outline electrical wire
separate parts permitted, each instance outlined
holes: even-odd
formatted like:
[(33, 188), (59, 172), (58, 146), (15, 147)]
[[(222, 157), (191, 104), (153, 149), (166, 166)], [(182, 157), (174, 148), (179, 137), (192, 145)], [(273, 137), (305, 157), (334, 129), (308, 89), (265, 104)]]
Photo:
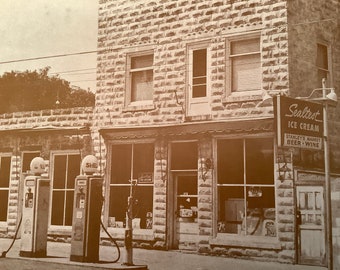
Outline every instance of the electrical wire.
[(56, 58), (70, 56), (80, 55), (96, 53), (99, 52), (96, 50), (92, 50), (94, 51), (76, 52), (77, 53), (62, 54), (58, 55), (44, 56), (38, 57), (28, 58), (13, 60), (5, 61), (1, 61), (0, 64), (6, 64), (10, 63), (23, 62), (35, 60), (47, 59), (52, 58)]

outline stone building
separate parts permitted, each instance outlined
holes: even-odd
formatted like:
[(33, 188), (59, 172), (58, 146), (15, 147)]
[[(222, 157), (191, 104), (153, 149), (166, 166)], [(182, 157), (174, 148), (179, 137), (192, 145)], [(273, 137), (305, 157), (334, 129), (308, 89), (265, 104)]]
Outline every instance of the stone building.
[[(53, 185), (51, 208), (53, 213), (53, 198), (58, 201), (55, 168), (60, 165), (53, 155), (54, 151), (84, 149), (80, 154), (81, 159), (87, 152), (97, 155), (104, 178), (104, 201), (102, 217), (110, 232), (116, 239), (123, 239), (127, 202), (133, 180), (137, 180), (133, 190), (133, 221), (135, 245), (143, 248), (188, 250), (209, 254), (302, 264), (329, 265), (327, 239), (329, 232), (327, 224), (324, 166), (323, 150), (280, 147), (276, 137), (273, 98), (279, 95), (293, 97), (309, 96), (313, 89), (322, 88), (321, 80), (326, 77), (326, 88), (333, 88), (339, 94), (340, 84), (340, 50), (339, 1), (295, 0), (280, 1), (266, 0), (158, 0), (99, 0), (97, 86), (95, 108), (79, 122), (70, 122), (73, 129), (61, 128), (35, 141), (43, 157), (49, 161), (49, 175)], [(340, 267), (340, 210), (340, 185), (339, 110), (338, 106), (328, 108), (331, 180), (333, 264)], [(7, 218), (0, 227), (8, 235), (13, 234), (19, 209), (18, 180), (13, 174), (6, 191), (10, 194)], [(5, 164), (12, 161), (12, 171), (23, 163), (24, 151), (33, 142), (21, 140), (18, 148), (14, 138), (10, 148), (7, 139), (2, 139), (0, 148)], [(67, 237), (71, 232), (70, 223), (55, 224), (51, 214), (49, 232), (50, 238)], [(0, 120), (3, 136), (22, 135), (12, 121), (25, 121), (4, 115)], [(72, 200), (72, 185), (66, 185), (64, 195)], [(30, 129), (30, 139), (45, 133)], [(69, 210), (65, 205), (62, 216)]]

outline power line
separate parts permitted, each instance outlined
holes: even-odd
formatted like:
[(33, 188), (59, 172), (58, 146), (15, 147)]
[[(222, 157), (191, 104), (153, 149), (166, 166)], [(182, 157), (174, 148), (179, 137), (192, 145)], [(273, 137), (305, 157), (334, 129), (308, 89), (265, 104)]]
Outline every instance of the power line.
[(73, 81), (69, 81), (70, 83), (79, 82), (93, 81), (98, 81), (96, 79), (92, 79), (92, 81), (90, 78), (89, 80), (85, 80)]
[(94, 51), (87, 51), (74, 53), (64, 54), (56, 55), (46, 56), (30, 58), (20, 59), (15, 60), (5, 61), (0, 62), (0, 64), (4, 64), (20, 62), (30, 61), (37, 60), (53, 58), (64, 57), (69, 56), (80, 55), (96, 53), (99, 52), (96, 50)]
[(56, 74), (71, 73), (81, 71), (92, 70), (96, 70), (97, 68), (95, 67), (93, 68), (78, 69), (76, 70), (63, 71), (50, 73), (48, 74), (52, 75)]

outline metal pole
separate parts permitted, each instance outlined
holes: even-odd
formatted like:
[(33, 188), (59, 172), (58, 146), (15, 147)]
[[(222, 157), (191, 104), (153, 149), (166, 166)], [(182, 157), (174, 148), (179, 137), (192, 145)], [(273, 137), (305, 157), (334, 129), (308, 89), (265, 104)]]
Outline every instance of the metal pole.
[[(133, 264), (133, 250), (132, 246), (133, 232), (132, 224), (133, 212), (133, 190), (134, 186), (137, 182), (137, 180), (133, 179), (133, 166), (131, 166), (130, 171), (130, 191), (128, 199), (128, 206), (126, 214), (126, 220), (125, 235), (124, 239), (125, 249), (125, 260), (122, 265), (132, 266)], [(133, 163), (134, 157), (134, 145), (132, 145), (131, 152), (131, 160)]]
[(331, 199), (331, 194), (330, 171), (329, 157), (328, 128), (328, 119), (327, 115), (328, 107), (326, 94), (325, 79), (322, 80), (323, 94), (324, 103), (323, 106), (323, 112), (324, 134), (324, 155), (325, 177), (325, 181), (326, 203), (326, 207), (327, 225), (326, 234), (328, 258), (328, 269), (333, 270), (333, 256), (332, 233), (332, 222)]
[(133, 264), (133, 258), (132, 239), (133, 230), (132, 227), (132, 208), (133, 204), (132, 189), (132, 183), (131, 186), (130, 191), (130, 195), (128, 198), (128, 209), (126, 213), (126, 220), (125, 239), (125, 260), (123, 264), (123, 265), (132, 266)]

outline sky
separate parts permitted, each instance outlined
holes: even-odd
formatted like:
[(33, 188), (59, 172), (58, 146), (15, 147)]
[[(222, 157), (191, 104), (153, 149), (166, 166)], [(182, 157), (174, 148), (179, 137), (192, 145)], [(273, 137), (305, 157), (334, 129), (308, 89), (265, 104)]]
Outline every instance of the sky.
[[(87, 53), (77, 55), (78, 53), (96, 51), (97, 47), (98, 19), (98, 0), (0, 0), (0, 76), (6, 72), (17, 71), (19, 72), (28, 70), (32, 71), (41, 69), (48, 66), (52, 67), (48, 74), (53, 75), (59, 74), (59, 77), (68, 81), (73, 85), (88, 90), (95, 91), (96, 79), (96, 53)], [(76, 55), (67, 56), (24, 61), (17, 61), (32, 58), (37, 58), (75, 53)], [(14, 61), (18, 62), (7, 63)]]

